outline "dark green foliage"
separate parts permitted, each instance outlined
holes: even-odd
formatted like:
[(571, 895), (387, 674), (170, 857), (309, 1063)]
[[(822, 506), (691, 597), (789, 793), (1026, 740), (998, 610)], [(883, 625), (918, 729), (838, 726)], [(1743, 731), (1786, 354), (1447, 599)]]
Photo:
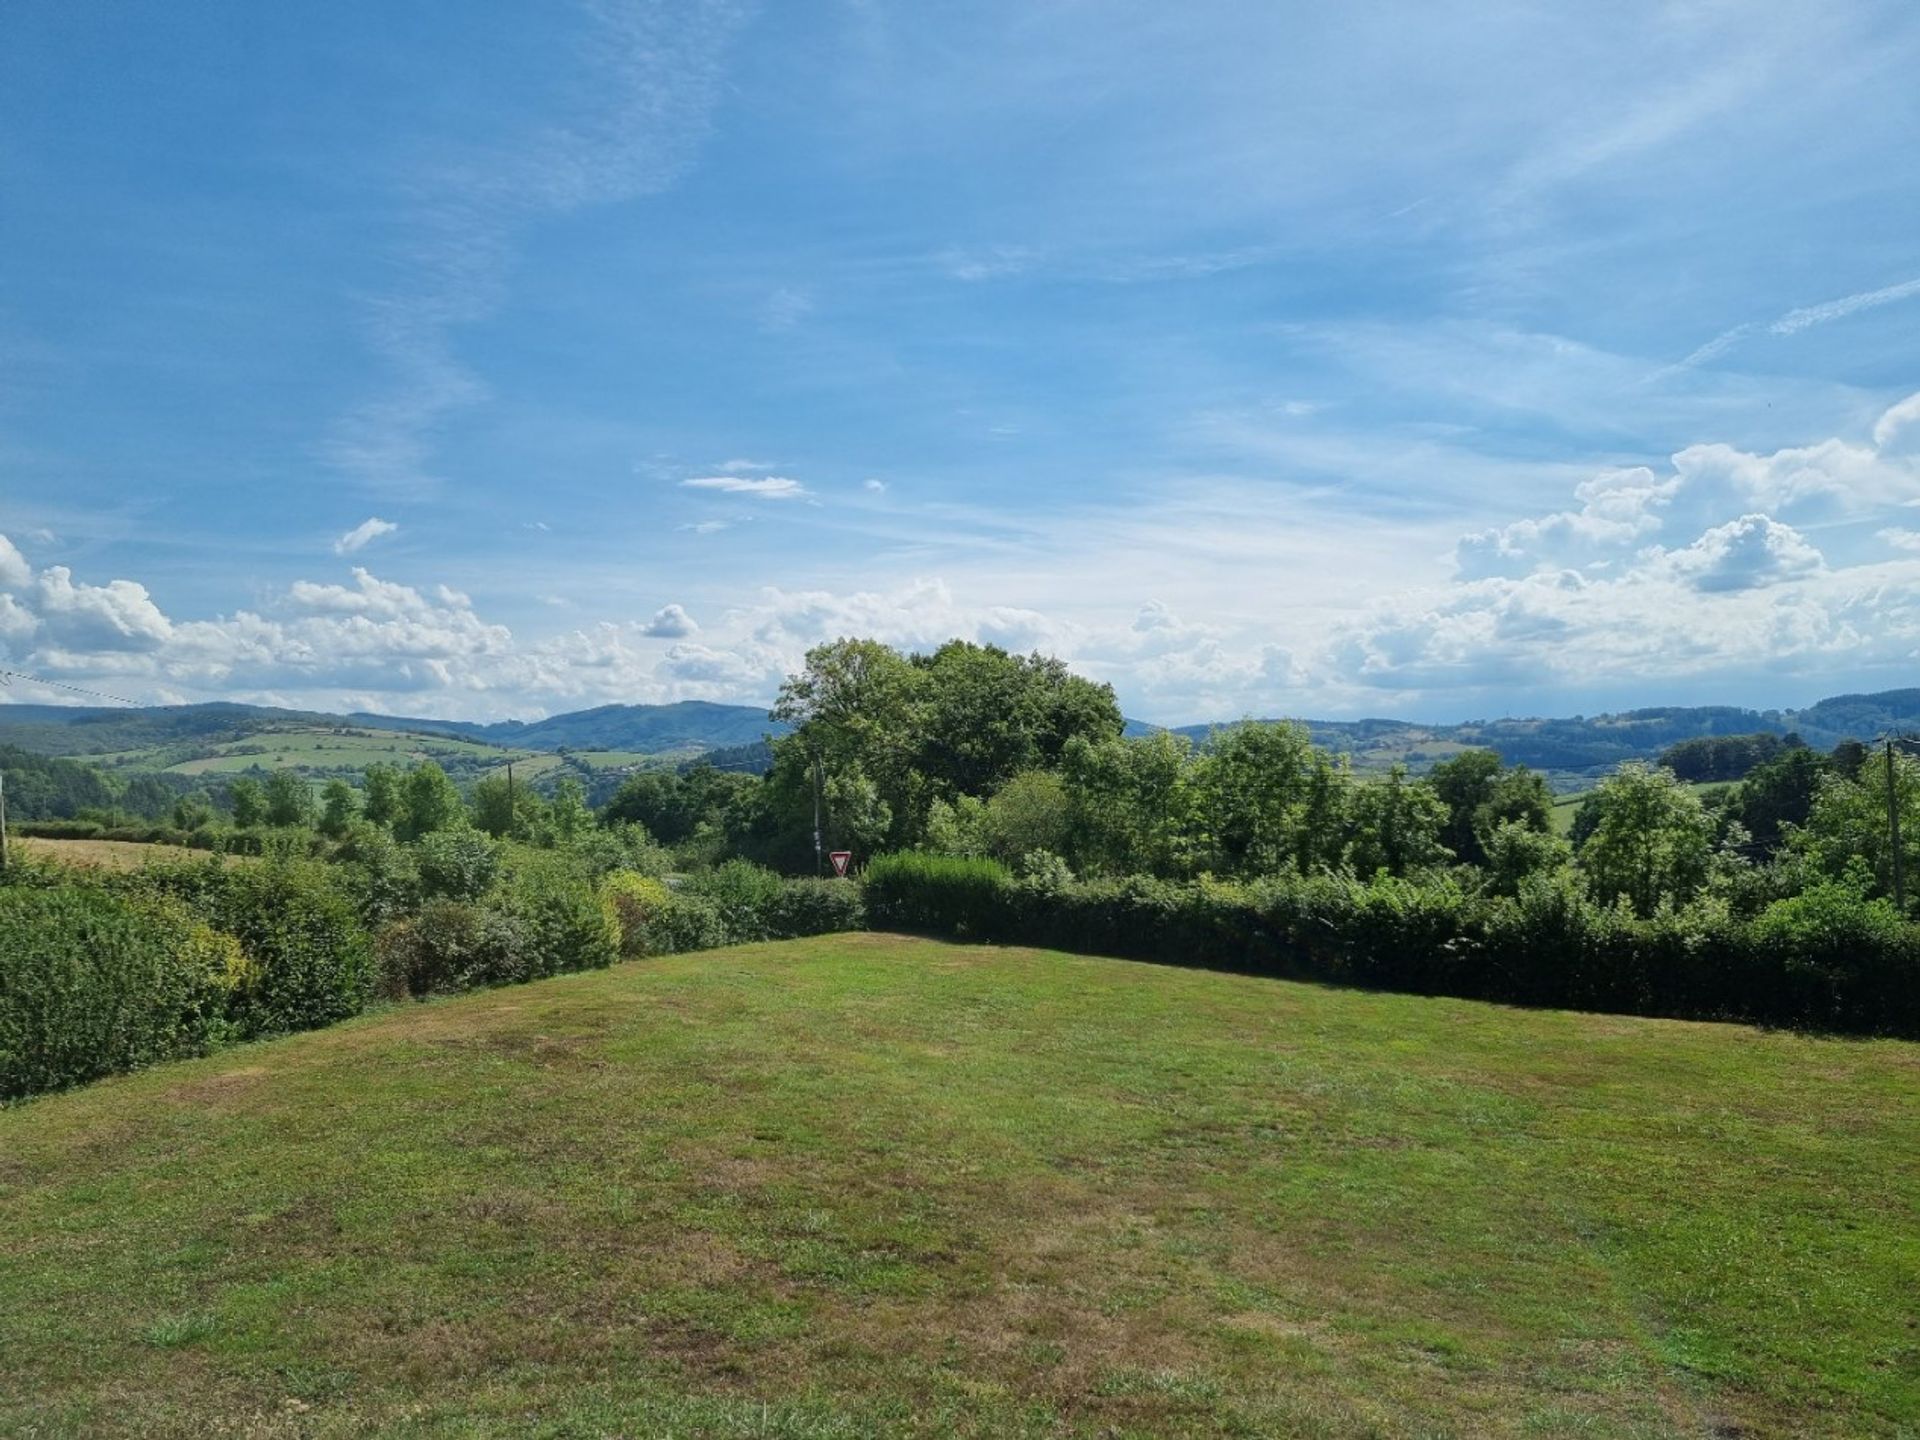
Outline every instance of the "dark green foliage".
[(1856, 739), (1847, 739), (1836, 745), (1831, 753), (1830, 762), (1835, 772), (1848, 779), (1855, 779), (1873, 753), (1866, 745)]
[(324, 787), (318, 824), (321, 832), (335, 839), (343, 837), (359, 816), (359, 801), (356, 792), (344, 779), (337, 777), (329, 780)]
[(211, 860), (203, 863), (151, 867), (121, 880), (128, 889), (153, 888), (179, 897), (214, 928), (236, 937), (255, 969), (250, 984), (234, 996), (234, 1018), (246, 1034), (273, 1034), (325, 1026), (360, 1011), (373, 989), (374, 973), (369, 940), (351, 895), (332, 866), (303, 860), (227, 865)]
[(449, 899), (430, 900), (417, 914), (396, 922), (381, 931), (376, 946), (384, 991), (393, 998), (415, 997), (522, 981), (544, 972), (535, 959), (527, 928), (514, 912)]
[(868, 913), (875, 927), (917, 930), (946, 935), (971, 935), (990, 939), (1002, 925), (1012, 874), (1004, 865), (990, 859), (909, 852), (877, 857), (863, 875)]
[(216, 817), (212, 804), (203, 792), (195, 792), (181, 797), (174, 804), (170, 818), (173, 825), (178, 830), (190, 832), (206, 829), (214, 823)]
[(683, 894), (703, 897), (712, 903), (722, 920), (728, 943), (746, 943), (771, 938), (767, 923), (769, 908), (782, 891), (784, 881), (771, 871), (742, 860), (732, 860), (708, 872), (690, 878), (681, 889)]
[[(395, 821), (395, 827), (410, 839), (463, 825), (466, 817), (465, 806), (455, 785), (438, 764), (429, 760), (407, 772), (399, 783), (403, 814)], [(368, 813), (372, 819), (373, 811), (370, 793)], [(371, 788), (373, 772), (370, 768), (369, 780)]]
[(1713, 901), (1637, 919), (1629, 908), (1596, 905), (1568, 871), (1538, 874), (1521, 881), (1514, 897), (1469, 893), (1450, 879), (1360, 881), (1339, 875), (1279, 876), (1244, 885), (1127, 878), (1042, 886), (1015, 880), (992, 862), (907, 854), (876, 859), (867, 874), (868, 913), (876, 926), (1301, 978), (1317, 978), (1423, 993), (1644, 1014), (1805, 1024), (1869, 1033), (1920, 1034), (1920, 939), (1883, 904), (1827, 894), (1781, 902), (1755, 923), (1742, 922)]
[(1693, 783), (1740, 779), (1756, 768), (1793, 749), (1805, 748), (1799, 736), (1761, 732), (1743, 735), (1698, 737), (1679, 742), (1662, 751), (1655, 763), (1672, 771), (1683, 781)]
[(423, 836), (413, 848), (422, 894), (428, 897), (468, 901), (478, 899), (492, 885), (499, 868), (499, 858), (494, 843), (483, 833), (472, 830), (436, 831)]
[(726, 923), (717, 904), (704, 896), (674, 893), (650, 915), (645, 934), (645, 953), (654, 954), (680, 953), (716, 948), (730, 943)]
[(1920, 928), (1905, 923), (1888, 900), (1866, 898), (1857, 885), (1830, 881), (1769, 906), (1751, 926), (1756, 950), (1766, 961), (1761, 973), (1777, 977), (1811, 1019), (1846, 1029), (1858, 1025), (1860, 1016), (1881, 1016), (1894, 1023), (1904, 1013), (1910, 1026), (1920, 1005)]
[(69, 883), (58, 887), (0, 885), (0, 1099), (12, 1098), (203, 1050), (223, 1030), (226, 990), (196, 940), (194, 924), (182, 908)]
[(269, 776), (264, 787), (265, 811), (264, 819), (266, 824), (277, 827), (293, 827), (312, 823), (314, 807), (311, 788), (303, 776), (293, 770), (278, 770)]
[(114, 808), (118, 797), (111, 779), (96, 767), (64, 759), (49, 758), (9, 746), (0, 746), (0, 772), (4, 777), (9, 818), (15, 820), (75, 818), (82, 810), (106, 811)]
[(1504, 823), (1517, 822), (1534, 831), (1545, 832), (1551, 829), (1552, 796), (1544, 778), (1521, 765), (1508, 769), (1499, 754), (1488, 750), (1469, 750), (1434, 765), (1424, 779), (1447, 809), (1439, 840), (1463, 864), (1485, 865), (1492, 836)]
[(1808, 819), (1821, 779), (1835, 769), (1831, 761), (1804, 746), (1787, 750), (1751, 771), (1739, 788), (1738, 815), (1758, 850), (1771, 853), (1783, 842), (1783, 827), (1803, 825)]
[(619, 958), (621, 932), (610, 903), (604, 903), (590, 882), (577, 868), (551, 856), (522, 854), (486, 904), (513, 919), (525, 936), (526, 971), (524, 979), (608, 966)]
[(234, 825), (243, 829), (255, 827), (265, 822), (267, 811), (266, 796), (259, 782), (246, 775), (233, 780), (229, 786), (228, 793)]
[(414, 848), (399, 844), (386, 829), (364, 820), (355, 824), (343, 839), (339, 865), (341, 882), (353, 901), (365, 927), (376, 931), (420, 904), (421, 882)]
[(764, 929), (769, 939), (785, 939), (866, 929), (866, 912), (862, 885), (852, 880), (836, 879), (795, 879), (783, 881), (778, 891), (767, 896), (762, 913)]

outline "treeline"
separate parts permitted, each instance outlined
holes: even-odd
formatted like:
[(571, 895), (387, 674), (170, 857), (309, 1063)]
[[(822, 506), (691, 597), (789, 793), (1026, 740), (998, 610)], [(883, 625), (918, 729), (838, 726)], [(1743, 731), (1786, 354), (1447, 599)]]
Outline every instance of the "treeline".
[(94, 818), (104, 823), (132, 819), (157, 820), (167, 816), (190, 783), (179, 777), (143, 774), (123, 778), (88, 763), (36, 754), (14, 746), (0, 745), (0, 774), (4, 775), (8, 816), (15, 820)]
[[(292, 772), (232, 782), (227, 817), (193, 795), (175, 799), (172, 832), (240, 854), (118, 877), (18, 861), (0, 880), (0, 1097), (29, 1093), (236, 1039), (324, 1024), (376, 1001), (524, 980), (637, 956), (841, 929), (880, 925), (1490, 999), (1920, 1035), (1920, 952), (1907, 877), (1920, 876), (1920, 759), (1850, 744), (1829, 755), (1786, 743), (1707, 798), (1667, 768), (1631, 762), (1600, 783), (1563, 839), (1542, 777), (1487, 750), (1459, 753), (1423, 776), (1362, 777), (1295, 726), (1245, 723), (1195, 741), (1167, 732), (1128, 738), (1112, 693), (1050, 659), (958, 642), (912, 657), (867, 640), (819, 646), (782, 689), (775, 715), (790, 724), (760, 776), (705, 767), (631, 775), (602, 808), (569, 776), (544, 796), (499, 774), (462, 790), (437, 765), (369, 767), (356, 786), (336, 777), (319, 794)], [(813, 871), (819, 845), (873, 859), (864, 883), (785, 878)], [(50, 762), (48, 784), (85, 784)]]

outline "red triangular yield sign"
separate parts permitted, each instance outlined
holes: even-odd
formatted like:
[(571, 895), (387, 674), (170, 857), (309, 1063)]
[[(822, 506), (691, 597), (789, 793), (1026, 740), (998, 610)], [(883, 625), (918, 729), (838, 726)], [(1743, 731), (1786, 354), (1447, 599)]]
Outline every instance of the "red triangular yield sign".
[(845, 878), (852, 858), (852, 851), (834, 851), (829, 854), (836, 876)]

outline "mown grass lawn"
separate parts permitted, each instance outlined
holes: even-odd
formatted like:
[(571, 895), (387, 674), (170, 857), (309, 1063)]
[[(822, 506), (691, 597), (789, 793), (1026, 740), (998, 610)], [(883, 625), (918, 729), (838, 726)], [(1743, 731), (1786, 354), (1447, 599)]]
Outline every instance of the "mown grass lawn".
[(1079, 1435), (1912, 1435), (1920, 1415), (1920, 1047), (1360, 993), (1047, 953), (858, 935), (696, 954), (398, 1010), (0, 1111), (0, 1432), (19, 1434), (970, 1436)]

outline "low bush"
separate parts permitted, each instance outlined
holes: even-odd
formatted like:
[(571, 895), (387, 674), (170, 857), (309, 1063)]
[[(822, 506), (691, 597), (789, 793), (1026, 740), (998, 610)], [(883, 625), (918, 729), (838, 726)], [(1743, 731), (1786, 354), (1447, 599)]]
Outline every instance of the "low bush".
[(762, 924), (768, 939), (785, 939), (866, 929), (866, 912), (861, 884), (848, 879), (788, 879), (764, 901)]
[(476, 900), (492, 886), (500, 868), (499, 856), (494, 842), (483, 832), (470, 829), (433, 832), (423, 835), (413, 847), (421, 893), (426, 897), (469, 901)]
[(863, 874), (867, 912), (877, 927), (921, 930), (942, 935), (1005, 939), (1013, 923), (1012, 876), (1005, 866), (991, 859), (915, 852), (878, 856)]
[(698, 894), (672, 893), (666, 906), (653, 917), (646, 932), (646, 954), (680, 953), (717, 948), (730, 943), (726, 922), (715, 902)]
[(1874, 1021), (1887, 1021), (1906, 1034), (1920, 1033), (1920, 932), (1904, 921), (1888, 899), (1867, 899), (1858, 888), (1840, 881), (1813, 886), (1801, 894), (1771, 904), (1750, 927), (1755, 947), (1768, 974), (1777, 976), (1788, 1004), (1813, 1013), (1826, 1023), (1843, 1028), (1876, 1028)]
[(225, 866), (209, 861), (153, 866), (117, 879), (118, 885), (136, 892), (155, 891), (179, 898), (216, 929), (235, 936), (255, 968), (250, 983), (234, 995), (234, 1017), (244, 1034), (255, 1035), (290, 1032), (331, 1024), (361, 1010), (374, 989), (375, 972), (369, 939), (350, 894), (330, 865), (306, 860), (267, 860), (258, 864)]
[(59, 888), (0, 886), (0, 1063), (0, 1100), (53, 1089), (154, 1062), (202, 1052), (226, 1035), (229, 997), (249, 980), (249, 967), (236, 942), (196, 920), (178, 900), (117, 894), (90, 886), (70, 885)]
[(624, 958), (634, 958), (657, 951), (649, 942), (650, 933), (673, 902), (673, 894), (661, 880), (632, 871), (616, 870), (607, 875), (602, 884), (602, 893), (612, 905), (621, 931), (620, 951)]
[(575, 867), (549, 857), (531, 860), (523, 856), (487, 901), (487, 907), (509, 918), (524, 936), (525, 972), (512, 978), (531, 979), (574, 971), (607, 967), (620, 957), (623, 930), (611, 899), (602, 895)]
[(428, 901), (417, 914), (394, 922), (381, 931), (375, 944), (384, 991), (390, 998), (416, 998), (526, 980), (537, 972), (526, 928), (513, 912), (450, 899)]
[(690, 878), (683, 887), (683, 894), (705, 898), (711, 902), (721, 917), (728, 943), (748, 943), (772, 938), (768, 923), (771, 910), (781, 894), (785, 882), (773, 872), (750, 862), (736, 859)]
[(1839, 884), (1775, 902), (1753, 922), (1744, 921), (1717, 895), (1637, 919), (1627, 907), (1598, 904), (1565, 870), (1518, 876), (1512, 897), (1466, 890), (1451, 873), (1362, 881), (1342, 876), (1275, 877), (1243, 885), (1133, 877), (1061, 884), (1057, 875), (1017, 881), (990, 861), (910, 854), (877, 858), (867, 871), (866, 906), (874, 926), (1415, 992), (1641, 1014), (1802, 1024), (1875, 1033), (1920, 1034), (1920, 928), (1903, 922), (1890, 906)]

